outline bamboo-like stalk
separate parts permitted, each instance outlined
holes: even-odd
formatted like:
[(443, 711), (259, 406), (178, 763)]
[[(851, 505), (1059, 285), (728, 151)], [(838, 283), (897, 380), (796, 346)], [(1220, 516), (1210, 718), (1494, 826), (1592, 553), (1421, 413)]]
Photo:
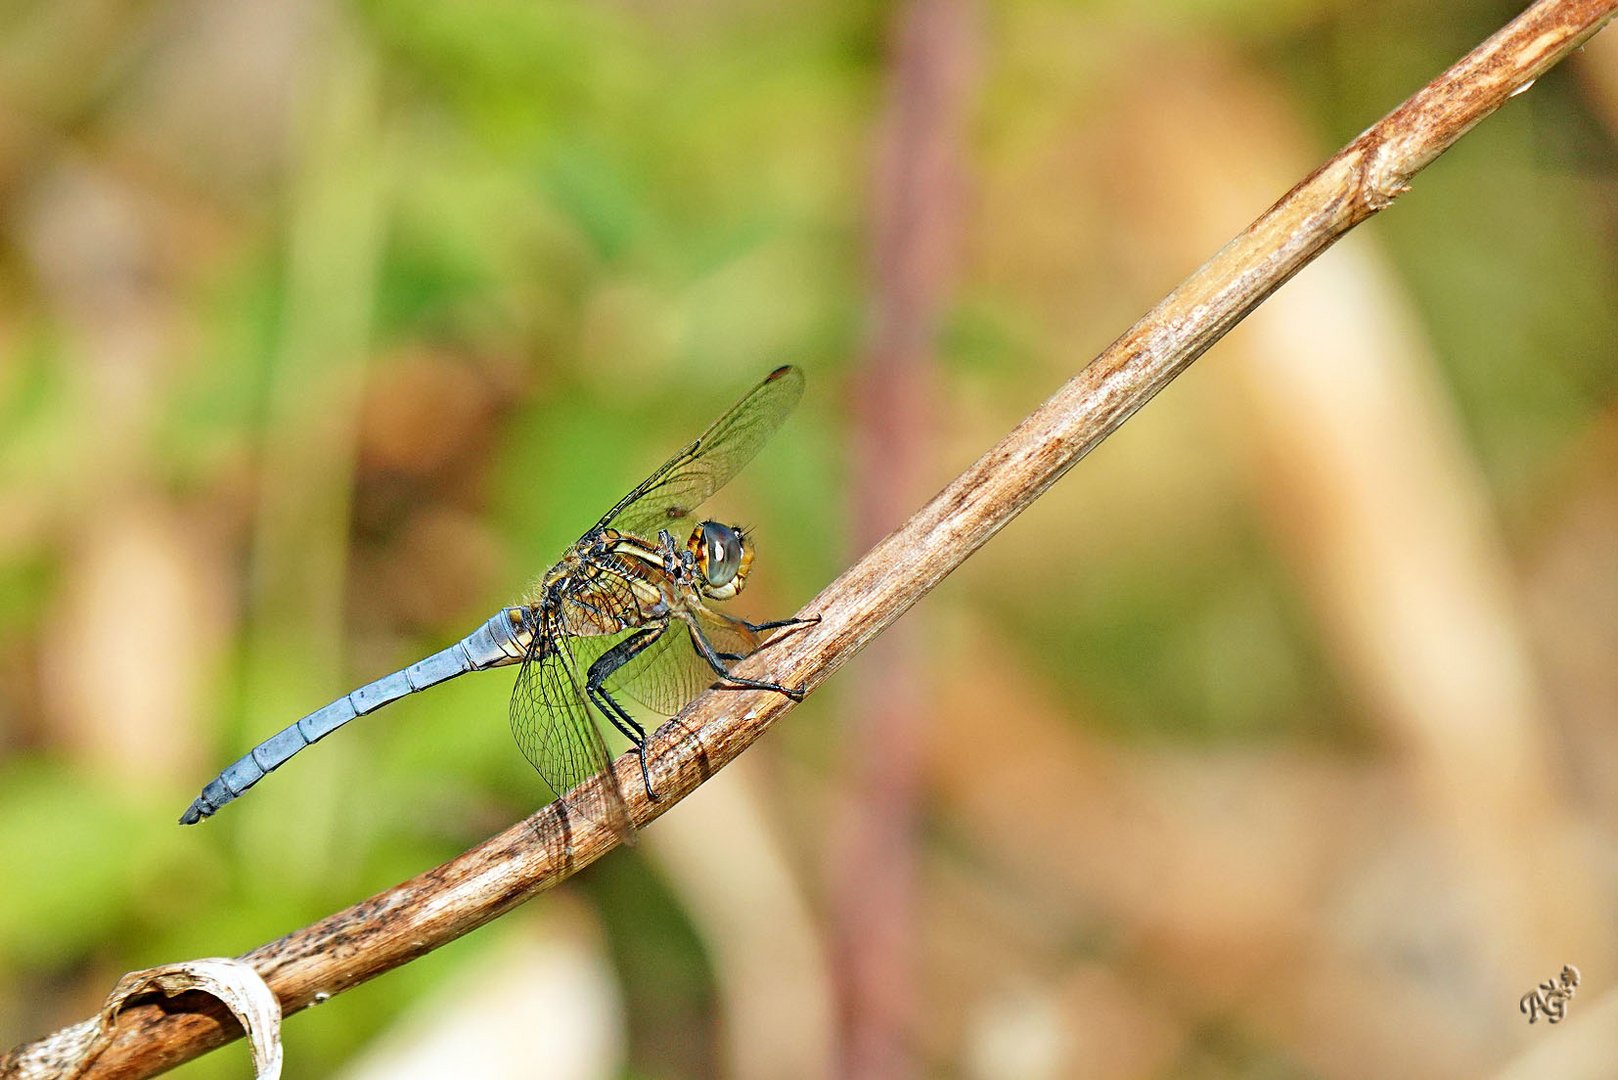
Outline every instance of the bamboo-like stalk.
[[(973, 0), (908, 0), (892, 9), (883, 115), (873, 132), (874, 166), (871, 188), (870, 336), (860, 361), (850, 443), (860, 466), (849, 479), (856, 551), (882, 538), (930, 488), (922, 483), (939, 440), (929, 436), (938, 379), (935, 340), (958, 274), (966, 214), (966, 138), (976, 86), (981, 14)], [(842, 811), (826, 825), (837, 860), (827, 883), (827, 940), (837, 995), (840, 1039), (837, 1075), (843, 1080), (904, 1077), (918, 1073), (914, 1032), (919, 1012), (920, 838), (929, 724), (921, 625), (897, 626), (879, 642), (848, 693), (855, 705), (843, 719), (844, 771)]]
[[(822, 622), (777, 644), (739, 669), (813, 689), (920, 599), (1262, 301), (1342, 235), (1402, 195), (1410, 179), (1475, 125), (1572, 51), (1618, 12), (1618, 0), (1540, 0), (1323, 164), (1228, 244), (894, 533), (878, 544), (804, 609)], [(596, 860), (618, 841), (609, 830), (568, 818), (560, 803), (545, 808), (446, 864), (245, 955), (291, 1013), (407, 962), (489, 921)], [(616, 764), (636, 824), (651, 822), (757, 739), (791, 704), (777, 693), (709, 692), (657, 732), (653, 761), (661, 802), (647, 800), (632, 756)], [(132, 1008), (120, 1015), (111, 1043), (83, 1075), (94, 1078), (151, 1076), (239, 1036), (239, 1031), (217, 1003), (189, 996)], [(0, 1077), (49, 1076), (68, 1029), (0, 1057)]]

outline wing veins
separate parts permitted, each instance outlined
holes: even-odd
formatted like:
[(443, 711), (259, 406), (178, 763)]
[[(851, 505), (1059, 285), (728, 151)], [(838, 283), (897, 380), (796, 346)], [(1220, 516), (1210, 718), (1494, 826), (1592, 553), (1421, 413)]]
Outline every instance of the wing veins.
[(679, 451), (603, 516), (592, 531), (612, 526), (625, 533), (651, 539), (661, 529), (690, 517), (699, 506), (731, 480), (753, 458), (796, 405), (802, 394), (804, 381), (800, 370), (789, 366), (778, 369), (718, 418), (699, 438)]

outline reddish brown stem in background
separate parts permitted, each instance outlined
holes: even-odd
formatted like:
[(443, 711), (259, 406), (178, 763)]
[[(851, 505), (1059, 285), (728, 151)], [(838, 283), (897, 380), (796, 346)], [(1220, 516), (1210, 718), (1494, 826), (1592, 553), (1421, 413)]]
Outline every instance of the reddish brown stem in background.
[[(824, 620), (740, 666), (741, 674), (775, 676), (812, 690), (965, 560), (1266, 297), (1353, 227), (1393, 202), (1413, 175), (1612, 18), (1618, 0), (1541, 0), (1318, 168), (1217, 254), (893, 534), (882, 541), (806, 608)], [(570, 821), (555, 803), (450, 862), (246, 955), (290, 1013), (413, 959), (487, 922), (593, 861), (617, 843), (610, 830)], [(658, 732), (655, 766), (660, 803), (646, 800), (632, 755), (616, 765), (636, 823), (648, 824), (758, 738), (791, 703), (776, 694), (710, 692)], [(148, 1077), (238, 1036), (219, 1012), (178, 1000), (135, 1007), (119, 1016), (113, 1042), (86, 1074), (90, 1077)], [(54, 1075), (36, 1067), (52, 1057), (59, 1035), (17, 1048), (0, 1061), (0, 1077)]]
[[(955, 274), (961, 237), (965, 131), (974, 51), (974, 14), (967, 0), (911, 0), (894, 14), (888, 99), (877, 137), (873, 203), (873, 291), (871, 336), (855, 394), (853, 517), (858, 550), (875, 543), (901, 520), (922, 493), (932, 450), (930, 406), (936, 391), (934, 342)], [(922, 645), (913, 626), (902, 626), (877, 642), (857, 673), (844, 735), (851, 788), (833, 849), (839, 860), (830, 869), (831, 928), (841, 1022), (840, 1076), (851, 1078), (899, 1078), (915, 1072), (911, 1043), (916, 1015), (917, 829), (925, 738)]]

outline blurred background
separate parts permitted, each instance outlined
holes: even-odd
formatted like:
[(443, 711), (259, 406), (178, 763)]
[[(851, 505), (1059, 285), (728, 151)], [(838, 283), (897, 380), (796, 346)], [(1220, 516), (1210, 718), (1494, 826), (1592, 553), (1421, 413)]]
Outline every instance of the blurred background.
[[(804, 366), (810, 392), (775, 442), (712, 506), (756, 528), (760, 557), (736, 611), (766, 619), (794, 612), (1312, 167), (1517, 13), (1517, 3), (1289, 0), (848, 4), (21, 1), (0, 9), (0, 901), (0, 1049), (90, 1015), (124, 970), (247, 950), (440, 862), (548, 800), (505, 728), (506, 675), (464, 678), (353, 725), (196, 830), (173, 824), (203, 782), (254, 742), (357, 685), (436, 650), (511, 600), (618, 496), (778, 363)], [(1618, 42), (1598, 39), (1419, 175), (1412, 193), (1328, 252), (745, 756), (622, 851), (493, 925), (287, 1023), (288, 1075), (303, 1077), (1428, 1077), (1613, 1075), (1618, 959), (1618, 407)], [(1527, 1024), (1518, 1000), (1571, 962), (1585, 974), (1565, 1024)], [(183, 1077), (245, 1076), (240, 1045), (182, 1068)]]

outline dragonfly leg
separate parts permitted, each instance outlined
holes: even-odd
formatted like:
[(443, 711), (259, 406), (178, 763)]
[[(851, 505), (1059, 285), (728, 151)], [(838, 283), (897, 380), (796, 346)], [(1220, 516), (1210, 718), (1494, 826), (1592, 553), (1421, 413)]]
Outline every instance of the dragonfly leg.
[(642, 628), (617, 644), (593, 662), (586, 676), (586, 694), (615, 727), (636, 746), (646, 794), (653, 802), (659, 799), (651, 784), (646, 755), (647, 736), (645, 730), (604, 687), (604, 681), (659, 639), (667, 628), (667, 623)]
[[(743, 619), (734, 620), (755, 634), (778, 629), (803, 627), (818, 624), (822, 618), (817, 615), (807, 618), (790, 618), (760, 623), (753, 623)], [(721, 659), (728, 662), (734, 662), (745, 658), (746, 654), (719, 652), (715, 654)], [(769, 642), (759, 648), (767, 647), (774, 642)]]
[(725, 666), (724, 660), (728, 658), (737, 659), (733, 654), (721, 654), (716, 651), (698, 624), (691, 620), (688, 624), (693, 645), (697, 652), (721, 678), (727, 681), (732, 689), (742, 688), (767, 690), (783, 694), (794, 701), (803, 701), (803, 691), (772, 682), (751, 679), (735, 675)]
[(790, 618), (760, 623), (752, 623), (745, 620), (740, 620), (750, 631), (758, 632), (793, 627), (814, 625), (821, 622), (821, 617), (817, 615), (806, 618)]

